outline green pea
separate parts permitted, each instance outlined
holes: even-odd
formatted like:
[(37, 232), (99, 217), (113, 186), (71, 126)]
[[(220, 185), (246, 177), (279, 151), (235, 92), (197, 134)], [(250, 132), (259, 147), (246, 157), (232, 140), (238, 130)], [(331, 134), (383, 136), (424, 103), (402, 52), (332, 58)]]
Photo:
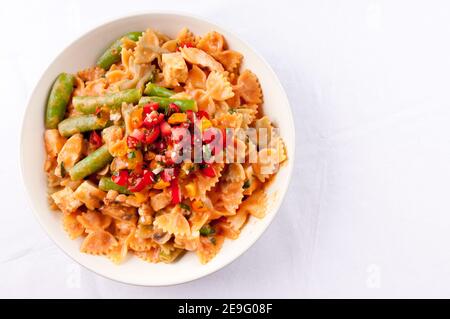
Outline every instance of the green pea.
[(66, 108), (70, 100), (71, 95), (74, 87), (75, 82), (75, 78), (73, 75), (65, 73), (61, 73), (57, 78), (54, 83), (50, 92), (47, 103), (45, 119), (45, 125), (47, 129), (53, 129), (57, 128), (58, 124), (64, 119)]
[(109, 153), (107, 145), (105, 144), (90, 154), (82, 160), (78, 162), (75, 166), (71, 168), (69, 172), (71, 179), (75, 181), (80, 180), (102, 169), (113, 160), (113, 156)]
[(105, 128), (108, 124), (108, 120), (101, 119), (94, 115), (81, 115), (77, 116), (70, 117), (66, 119), (59, 123), (58, 128), (59, 131), (62, 136), (67, 137), (71, 136), (77, 133), (81, 133)]
[(168, 98), (172, 96), (174, 93), (173, 91), (163, 87), (157, 85), (153, 83), (149, 82), (146, 86), (144, 92), (145, 95), (152, 96), (164, 97)]
[(123, 102), (127, 103), (136, 104), (141, 97), (141, 92), (137, 89), (129, 89), (123, 91), (107, 94), (103, 96), (77, 96), (73, 98), (72, 102), (77, 111), (86, 114), (92, 114), (96, 112), (97, 108), (100, 108), (104, 106), (114, 109), (120, 108)]

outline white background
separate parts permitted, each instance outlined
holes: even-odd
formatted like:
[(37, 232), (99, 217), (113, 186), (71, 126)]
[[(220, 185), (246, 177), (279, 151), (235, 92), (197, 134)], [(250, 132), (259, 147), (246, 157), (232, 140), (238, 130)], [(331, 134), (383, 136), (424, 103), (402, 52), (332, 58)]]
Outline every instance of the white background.
[[(0, 93), (2, 153), (0, 159), (0, 297), (112, 297), (116, 298), (255, 297), (450, 297), (450, 17), (450, 3), (446, 1), (387, 1), (369, 0), (347, 1), (174, 1), (74, 1), (31, 1), (15, 0), (3, 5), (0, 12)], [(51, 242), (35, 220), (26, 200), (19, 173), (19, 135), (22, 117), (28, 96), (45, 68), (64, 47), (85, 31), (115, 16), (143, 10), (178, 10), (202, 16), (227, 28), (249, 43), (266, 58), (278, 75), (290, 99), (296, 123), (297, 149), (295, 170), (288, 194), (276, 219), (259, 241), (245, 254), (228, 267), (195, 282), (171, 287), (149, 288), (124, 285), (100, 277), (78, 266)]]

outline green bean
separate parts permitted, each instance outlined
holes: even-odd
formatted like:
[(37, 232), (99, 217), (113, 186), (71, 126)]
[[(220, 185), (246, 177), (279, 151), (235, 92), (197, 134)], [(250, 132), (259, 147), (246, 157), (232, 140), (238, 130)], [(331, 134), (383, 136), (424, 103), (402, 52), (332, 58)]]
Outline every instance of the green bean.
[(80, 180), (87, 176), (88, 176), (102, 169), (113, 160), (112, 156), (109, 152), (106, 144), (105, 144), (99, 148), (80, 161), (73, 167), (69, 171), (72, 180), (77, 181), (75, 180)]
[(159, 103), (160, 108), (164, 109), (165, 110), (168, 108), (169, 104), (173, 103), (177, 105), (180, 109), (180, 110), (184, 112), (188, 110), (191, 110), (195, 112), (198, 110), (197, 105), (195, 100), (185, 99), (176, 99), (168, 98), (153, 96), (149, 97), (145, 96), (146, 97), (142, 97), (139, 101), (139, 105), (145, 105), (145, 104), (154, 102)]
[(54, 83), (48, 98), (46, 112), (45, 121), (45, 125), (47, 129), (53, 129), (57, 128), (58, 124), (64, 119), (66, 108), (70, 100), (74, 85), (75, 81), (75, 77), (73, 75), (65, 73), (61, 73), (57, 78)]
[(139, 38), (142, 34), (142, 32), (130, 32), (125, 35), (111, 44), (111, 45), (103, 54), (97, 61), (97, 66), (98, 66), (106, 70), (108, 70), (111, 66), (111, 65), (120, 61), (121, 50), (122, 40), (123, 37), (127, 37), (131, 40), (134, 41), (138, 41)]
[(76, 116), (70, 117), (66, 119), (59, 123), (58, 128), (59, 131), (62, 136), (67, 137), (71, 136), (75, 134), (95, 130), (102, 129), (108, 125), (108, 121), (104, 119), (101, 119), (94, 115), (80, 115)]
[(77, 111), (86, 114), (91, 114), (95, 113), (98, 108), (105, 106), (115, 109), (120, 108), (123, 102), (128, 103), (134, 104), (138, 102), (141, 97), (141, 92), (137, 89), (127, 89), (129, 90), (120, 91), (116, 93), (111, 93), (104, 96), (75, 96), (72, 101), (73, 104)]
[(132, 194), (126, 187), (118, 185), (111, 180), (111, 178), (107, 177), (102, 177), (99, 182), (99, 188), (104, 191), (108, 191), (111, 190), (116, 191), (120, 193), (129, 195)]
[(174, 93), (173, 91), (163, 87), (157, 85), (153, 83), (149, 82), (146, 86), (144, 92), (145, 95), (152, 96), (164, 97), (168, 98), (172, 96)]

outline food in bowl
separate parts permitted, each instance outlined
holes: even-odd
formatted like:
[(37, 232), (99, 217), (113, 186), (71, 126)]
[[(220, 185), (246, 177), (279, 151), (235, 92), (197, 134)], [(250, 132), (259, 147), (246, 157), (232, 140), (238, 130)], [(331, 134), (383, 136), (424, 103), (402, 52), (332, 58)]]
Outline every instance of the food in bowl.
[(151, 28), (143, 32), (130, 32), (116, 41), (101, 55), (96, 64), (75, 74), (61, 73), (54, 82), (47, 102), (44, 139), (47, 156), (44, 169), (47, 175), (50, 207), (62, 212), (62, 224), (71, 239), (83, 237), (81, 252), (106, 256), (116, 263), (122, 262), (129, 252), (149, 262), (173, 262), (186, 251), (194, 251), (202, 263), (206, 263), (219, 253), (225, 239), (237, 239), (250, 214), (260, 219), (264, 217), (267, 199), (265, 188), (287, 157), (285, 146), (276, 129), (262, 111), (263, 94), (257, 76), (249, 70), (240, 70), (243, 55), (227, 47), (226, 40), (219, 32), (211, 31), (200, 38), (185, 28), (173, 39)]

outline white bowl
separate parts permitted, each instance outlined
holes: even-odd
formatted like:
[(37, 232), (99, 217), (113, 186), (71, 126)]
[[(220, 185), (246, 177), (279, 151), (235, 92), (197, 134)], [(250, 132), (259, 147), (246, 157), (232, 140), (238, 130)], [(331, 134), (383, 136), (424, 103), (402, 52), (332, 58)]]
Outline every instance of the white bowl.
[[(21, 141), (21, 167), (23, 179), (34, 212), (41, 225), (58, 246), (77, 262), (96, 273), (121, 282), (139, 285), (156, 286), (177, 284), (193, 280), (208, 275), (227, 265), (247, 250), (262, 234), (274, 218), (287, 190), (294, 162), (295, 132), (292, 115), (287, 97), (276, 75), (262, 57), (236, 36), (216, 25), (198, 18), (182, 14), (164, 13), (143, 13), (117, 19), (102, 25), (85, 34), (64, 49), (43, 74), (30, 97), (23, 121)], [(214, 29), (224, 35), (230, 47), (244, 54), (243, 68), (249, 68), (258, 76), (264, 93), (264, 111), (280, 129), (280, 133), (286, 144), (289, 158), (287, 164), (283, 165), (269, 189), (269, 200), (266, 217), (262, 220), (251, 218), (237, 240), (227, 240), (219, 254), (206, 265), (201, 265), (194, 253), (189, 253), (173, 264), (150, 264), (135, 257), (129, 258), (121, 265), (115, 265), (106, 258), (84, 254), (79, 251), (81, 240), (70, 240), (62, 227), (60, 214), (50, 210), (47, 201), (46, 177), (43, 168), (45, 153), (43, 141), (44, 125), (44, 113), (48, 92), (56, 76), (61, 72), (73, 72), (94, 65), (97, 58), (109, 44), (128, 31), (144, 30), (150, 27), (174, 37), (183, 27), (187, 27), (197, 34), (202, 35)]]

